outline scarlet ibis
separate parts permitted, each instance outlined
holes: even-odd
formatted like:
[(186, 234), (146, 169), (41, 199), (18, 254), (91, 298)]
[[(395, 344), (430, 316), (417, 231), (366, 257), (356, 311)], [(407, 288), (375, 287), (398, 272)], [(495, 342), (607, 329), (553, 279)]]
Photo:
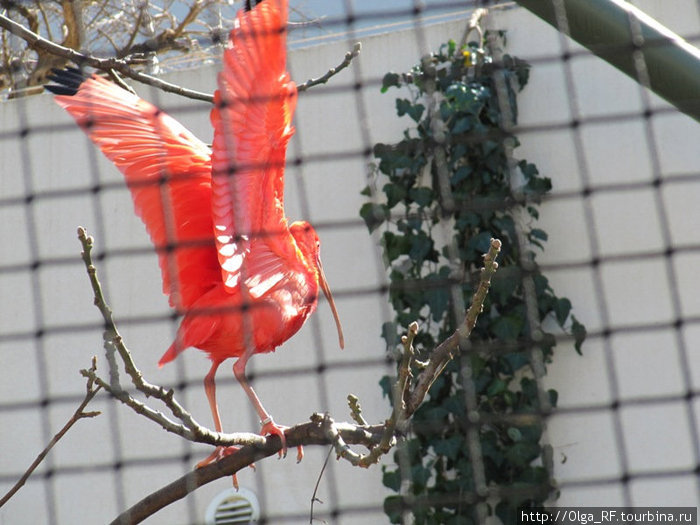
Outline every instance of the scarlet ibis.
[[(287, 0), (268, 0), (238, 13), (225, 50), (211, 117), (215, 135), (211, 149), (171, 117), (148, 102), (97, 75), (86, 75), (76, 68), (53, 72), (52, 80), (57, 84), (46, 86), (92, 140), (124, 175), (137, 213), (143, 221), (158, 254), (164, 290), (171, 305), (184, 315), (175, 340), (158, 362), (162, 367), (189, 346), (205, 351), (213, 363), (203, 382), (217, 432), (223, 431), (215, 394), (215, 374), (222, 361), (237, 358), (232, 370), (260, 416), (262, 435), (279, 434), (286, 450), (283, 428), (275, 423), (246, 379), (245, 367), (252, 354), (271, 352), (297, 332), (316, 307), (319, 288), (325, 293), (334, 317), (341, 348), (345, 345), (338, 314), (321, 265), (319, 239), (312, 226), (303, 220), (289, 224), (283, 208), (286, 147), (295, 130), (291, 123), (298, 91), (286, 68)], [(220, 448), (199, 465), (206, 464), (233, 451)]]

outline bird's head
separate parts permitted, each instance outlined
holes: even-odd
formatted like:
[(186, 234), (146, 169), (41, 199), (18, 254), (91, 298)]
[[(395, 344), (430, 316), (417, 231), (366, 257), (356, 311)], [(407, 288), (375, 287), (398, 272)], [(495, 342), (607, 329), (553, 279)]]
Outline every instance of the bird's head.
[(294, 238), (299, 249), (309, 264), (316, 272), (319, 284), (325, 295), (329, 303), (336, 325), (338, 333), (340, 347), (344, 349), (344, 337), (338, 313), (329, 287), (324, 273), (320, 257), (320, 240), (314, 228), (307, 221), (298, 221), (290, 224), (290, 232)]

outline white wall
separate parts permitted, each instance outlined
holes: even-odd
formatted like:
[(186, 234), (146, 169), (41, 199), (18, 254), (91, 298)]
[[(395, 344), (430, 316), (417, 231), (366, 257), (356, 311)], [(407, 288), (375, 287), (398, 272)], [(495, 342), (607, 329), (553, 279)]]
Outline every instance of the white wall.
[[(628, 485), (633, 505), (698, 505), (697, 485), (692, 475), (652, 477), (643, 473), (693, 469), (699, 451), (692, 450), (689, 409), (699, 418), (697, 399), (692, 404), (679, 397), (700, 384), (698, 283), (700, 127), (687, 117), (670, 112), (616, 121), (594, 122), (592, 117), (643, 111), (645, 101), (637, 85), (595, 57), (577, 55), (567, 64), (556, 58), (564, 51), (558, 33), (522, 9), (497, 12), (492, 26), (508, 29), (508, 52), (534, 62), (530, 83), (520, 98), (521, 148), (515, 151), (553, 179), (555, 197), (543, 205), (540, 226), (551, 235), (541, 262), (554, 266), (547, 272), (557, 293), (572, 299), (577, 317), (593, 332), (624, 326), (629, 329), (587, 341), (581, 358), (566, 344), (561, 344), (546, 381), (559, 391), (562, 411), (549, 421), (549, 438), (555, 449), (556, 474), (562, 485), (562, 505), (601, 505), (625, 503), (624, 484), (618, 483), (623, 455), (614, 431), (622, 432), (628, 471), (638, 474)], [(85, 388), (77, 370), (89, 366), (91, 355), (102, 356), (98, 314), (80, 261), (75, 229), (80, 224), (97, 236), (97, 250), (144, 249), (136, 255), (116, 253), (97, 264), (122, 332), (146, 378), (165, 385), (190, 382), (179, 396), (199, 421), (209, 424), (209, 413), (200, 383), (209, 366), (201, 353), (189, 349), (175, 364), (158, 371), (156, 362), (173, 337), (173, 325), (167, 321), (140, 323), (131, 321), (168, 315), (156, 261), (117, 172), (95, 152), (61, 109), (46, 95), (0, 104), (0, 329), (0, 491), (4, 492), (72, 413)], [(287, 175), (287, 214), (293, 218), (307, 218), (317, 225), (323, 244), (323, 263), (346, 329), (347, 349), (339, 351), (332, 321), (325, 303), (300, 333), (272, 355), (254, 357), (249, 371), (301, 370), (286, 377), (262, 376), (254, 388), (279, 423), (303, 422), (314, 411), (330, 410), (337, 419), (346, 419), (345, 396), (351, 391), (361, 398), (367, 419), (380, 422), (388, 412), (376, 381), (384, 374), (380, 325), (391, 316), (383, 297), (371, 291), (386, 281), (375, 243), (358, 218), (368, 159), (360, 153), (376, 141), (394, 142), (407, 124), (394, 117), (394, 94), (379, 95), (378, 83), (386, 70), (407, 71), (422, 53), (421, 38), (433, 49), (448, 38), (461, 37), (463, 20), (364, 38), (362, 57), (332, 81), (330, 90), (320, 87), (301, 95), (290, 155), (308, 159)], [(102, 396), (92, 404), (105, 413), (94, 420), (81, 421), (57, 446), (35, 476), (0, 512), (1, 523), (99, 523), (114, 517), (118, 510), (183, 473), (208, 453), (206, 447), (190, 447)], [(241, 484), (256, 491), (270, 518), (293, 514), (303, 521), (326, 450), (307, 447), (305, 461), (269, 459), (238, 475)], [(380, 468), (363, 471), (334, 462), (322, 481), (317, 511), (344, 510), (332, 523), (383, 523)], [(225, 430), (257, 430), (256, 419), (230, 371), (221, 367), (218, 384)], [(339, 62), (351, 43), (339, 40), (291, 53), (292, 76), (300, 82)], [(185, 101), (146, 88), (139, 91), (165, 108), (205, 141), (211, 140), (207, 105)], [(201, 520), (208, 501), (230, 482), (221, 479), (158, 514), (148, 523), (187, 523)], [(653, 14), (683, 34), (697, 34), (700, 26), (696, 3), (689, 0)], [(169, 75), (168, 80), (205, 91), (213, 90), (215, 67)], [(680, 316), (689, 320), (679, 332), (665, 325), (651, 331), (636, 329), (670, 322)], [(625, 191), (604, 191), (606, 184), (638, 183)], [(111, 186), (96, 196), (84, 190), (97, 182)], [(583, 199), (584, 182), (602, 189)], [(38, 255), (45, 262), (33, 273), (27, 266)], [(596, 273), (588, 263), (594, 255), (603, 260)], [(677, 249), (669, 259), (657, 254), (670, 245)], [(656, 175), (666, 182), (658, 190), (648, 183)], [(606, 407), (615, 399), (623, 403), (616, 413)], [(357, 79), (365, 84), (359, 92), (348, 89)], [(121, 460), (122, 470), (99, 469)], [(25, 205), (28, 188), (40, 196)], [(677, 292), (680, 311), (675, 313), (672, 292)], [(32, 131), (23, 139), (16, 132), (24, 127)], [(47, 468), (66, 469), (46, 478)], [(574, 117), (582, 122), (576, 130), (568, 126)], [(651, 96), (653, 108), (668, 107)], [(651, 403), (632, 404), (627, 401), (651, 398)], [(327, 367), (322, 375), (314, 372), (321, 362)], [(318, 153), (334, 160), (313, 160)], [(353, 506), (371, 510), (355, 514)], [(187, 450), (192, 459), (180, 461)]]

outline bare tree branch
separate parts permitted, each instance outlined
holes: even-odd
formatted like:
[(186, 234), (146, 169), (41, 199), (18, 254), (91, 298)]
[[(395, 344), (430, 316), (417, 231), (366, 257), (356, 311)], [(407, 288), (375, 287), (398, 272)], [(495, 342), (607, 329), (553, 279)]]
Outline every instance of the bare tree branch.
[[(212, 464), (197, 469), (145, 498), (117, 518), (114, 523), (137, 523), (197, 488), (218, 478), (232, 475), (255, 461), (279, 452), (283, 448), (279, 436), (264, 436), (248, 433), (225, 434), (214, 432), (198, 424), (194, 419), (175, 399), (173, 390), (147, 383), (136, 366), (117, 329), (111, 310), (106, 302), (91, 255), (94, 242), (83, 228), (78, 228), (78, 236), (83, 248), (82, 257), (93, 289), (95, 306), (100, 310), (105, 323), (104, 339), (110, 368), (110, 384), (103, 380), (97, 374), (96, 360), (90, 369), (81, 371), (90, 385), (95, 384), (138, 413), (157, 423), (166, 430), (189, 440), (218, 446), (243, 445), (241, 449)], [(420, 406), (430, 386), (457, 352), (474, 327), (489, 288), (491, 278), (498, 266), (495, 260), (501, 248), (500, 240), (492, 239), (489, 251), (485, 256), (479, 285), (463, 323), (451, 336), (435, 349), (427, 363), (417, 362), (412, 345), (419, 328), (415, 322), (410, 325), (407, 334), (402, 337), (403, 352), (393, 392), (394, 406), (390, 418), (380, 425), (368, 426), (362, 416), (359, 401), (355, 396), (348, 396), (351, 416), (359, 424), (337, 423), (328, 415), (313, 414), (310, 423), (300, 424), (285, 430), (286, 446), (313, 445), (332, 445), (338, 458), (343, 458), (353, 465), (366, 468), (375, 463), (395, 446), (397, 430), (403, 432), (416, 409)], [(115, 354), (119, 357), (134, 386), (145, 395), (162, 401), (179, 423), (132, 397), (120, 386)], [(350, 447), (354, 443), (362, 445), (369, 451), (365, 454), (356, 452)], [(414, 381), (413, 368), (421, 369)]]
[(350, 65), (353, 59), (355, 59), (361, 53), (361, 43), (357, 41), (354, 45), (352, 50), (346, 53), (343, 61), (337, 66), (328, 70), (324, 75), (316, 79), (310, 79), (297, 87), (298, 92), (303, 92), (314, 86), (327, 83), (328, 80)]
[[(184, 28), (183, 24), (192, 22), (205, 6), (198, 1), (192, 7), (185, 20), (174, 30), (166, 30), (150, 41), (132, 46), (119, 52), (118, 57), (108, 58), (99, 58), (50, 41), (0, 13), (0, 26), (28, 43), (31, 48), (42, 54), (49, 54), (80, 65), (88, 65), (108, 73), (116, 71), (129, 78), (174, 94), (197, 100), (213, 103), (213, 95), (189, 89), (173, 84), (131, 68), (128, 60), (122, 57), (156, 49), (160, 51), (179, 48), (175, 41), (180, 35)], [(361, 43), (357, 42), (352, 50), (347, 52), (342, 62), (337, 66), (328, 70), (325, 74), (318, 78), (309, 80), (301, 84), (297, 88), (299, 92), (303, 92), (314, 86), (327, 83), (329, 79), (348, 67), (351, 63), (361, 52)], [(136, 35), (134, 31), (132, 38)]]
[(122, 49), (118, 49), (116, 45), (110, 37), (106, 33), (105, 35), (112, 45), (120, 58), (125, 56), (129, 54), (129, 50), (132, 46), (137, 36), (142, 23), (147, 6), (148, 4), (144, 3), (138, 6), (138, 15), (131, 32), (128, 41)]
[[(85, 409), (88, 404), (100, 390), (101, 386), (96, 384), (93, 380), (89, 378), (86, 387), (86, 395), (72, 416), (38, 456), (12, 488), (0, 499), (0, 508), (12, 498), (26, 482), (31, 475), (41, 463), (56, 444), (70, 429), (75, 423), (81, 419), (95, 417), (101, 413), (98, 411), (86, 412)], [(93, 358), (92, 370), (96, 369), (96, 358)]]
[[(98, 385), (128, 407), (159, 425), (167, 431), (191, 441), (218, 446), (240, 445), (247, 446), (261, 446), (266, 442), (264, 437), (250, 433), (220, 433), (212, 431), (198, 423), (174, 397), (174, 391), (147, 382), (137, 367), (118, 330), (114, 321), (111, 310), (105, 299), (95, 266), (92, 261), (91, 252), (95, 242), (83, 228), (78, 228), (78, 237), (83, 247), (82, 258), (88, 274), (94, 295), (94, 303), (102, 315), (105, 325), (104, 339), (110, 368), (110, 383), (106, 382), (97, 375), (96, 363), (91, 369), (81, 370), (81, 374)], [(109, 357), (114, 351), (118, 355), (135, 388), (147, 396), (161, 401), (181, 423), (177, 423), (160, 412), (133, 397), (120, 385), (116, 361)], [(365, 440), (370, 446), (371, 436), (365, 435)]]
[(85, 64), (104, 71), (114, 70), (130, 78), (166, 91), (190, 98), (213, 103), (213, 95), (199, 92), (182, 87), (132, 69), (123, 59), (113, 58), (99, 58), (59, 45), (44, 38), (21, 25), (0, 14), (0, 26), (27, 42), (33, 49), (48, 52), (81, 65)]
[[(217, 462), (195, 470), (187, 474), (170, 484), (147, 496), (123, 513), (112, 522), (113, 525), (127, 523), (134, 524), (139, 523), (162, 508), (184, 497), (198, 488), (215, 480), (230, 476), (254, 462), (276, 454), (281, 450), (281, 442), (278, 436), (270, 436), (262, 439), (264, 444), (253, 446), (247, 446)], [(330, 445), (329, 441), (322, 423), (325, 419), (322, 415), (314, 414), (313, 421), (291, 427), (284, 432), (288, 446)], [(346, 443), (365, 445), (376, 442), (383, 429), (381, 425), (361, 427), (345, 423), (334, 423), (336, 429)]]
[[(483, 304), (490, 286), (491, 279), (498, 267), (496, 260), (501, 248), (501, 240), (491, 239), (489, 251), (484, 256), (484, 266), (481, 271), (480, 281), (464, 320), (455, 332), (438, 346), (431, 354), (428, 362), (418, 362), (415, 358), (412, 343), (419, 330), (418, 323), (411, 323), (407, 334), (402, 337), (401, 341), (404, 348), (398, 370), (398, 377), (393, 386), (393, 410), (390, 418), (386, 420), (380, 442), (366, 454), (357, 454), (350, 449), (340, 435), (329, 417), (324, 418), (324, 427), (336, 450), (337, 456), (345, 459), (355, 466), (367, 467), (375, 463), (395, 445), (397, 431), (401, 433), (405, 432), (411, 417), (422, 403), (430, 387), (447, 365), (460, 350), (461, 345), (466, 342), (474, 327), (478, 316), (483, 308)], [(353, 396), (349, 401), (353, 418), (361, 412), (357, 398)], [(413, 371), (414, 367), (421, 370), (414, 382)]]
[(490, 286), (490, 281), (498, 266), (496, 260), (501, 248), (501, 241), (497, 239), (491, 239), (489, 251), (484, 257), (484, 266), (481, 270), (479, 284), (463, 322), (454, 333), (433, 350), (430, 360), (426, 367), (418, 377), (416, 386), (407, 402), (407, 413), (411, 416), (423, 401), (431, 385), (451, 359), (460, 351), (460, 347), (465, 343), (470, 335), (483, 308), (483, 304)]
[[(279, 452), (283, 448), (279, 436), (264, 436), (248, 433), (225, 434), (214, 432), (198, 424), (190, 414), (175, 400), (173, 391), (148, 383), (137, 368), (116, 327), (111, 310), (105, 300), (91, 255), (94, 242), (83, 228), (78, 228), (78, 236), (83, 247), (82, 257), (94, 292), (94, 301), (105, 322), (105, 348), (107, 352), (111, 381), (107, 383), (98, 376), (95, 360), (91, 369), (80, 371), (91, 382), (104, 389), (133, 410), (158, 424), (167, 431), (193, 441), (219, 446), (242, 445), (240, 450), (210, 465), (200, 468), (152, 494), (118, 517), (114, 523), (137, 523), (166, 505), (181, 498), (198, 487), (220, 477), (232, 475), (255, 461)], [(366, 468), (375, 463), (396, 445), (396, 432), (404, 432), (411, 417), (422, 402), (430, 387), (459, 349), (474, 327), (489, 288), (491, 278), (498, 266), (495, 260), (501, 248), (501, 241), (492, 238), (489, 251), (485, 256), (480, 282), (462, 325), (433, 352), (428, 363), (419, 362), (415, 359), (413, 341), (420, 328), (414, 321), (401, 341), (404, 348), (393, 392), (394, 406), (390, 418), (380, 425), (367, 425), (361, 414), (361, 408), (357, 396), (349, 395), (348, 399), (352, 418), (359, 424), (337, 423), (328, 415), (312, 414), (311, 423), (300, 424), (285, 430), (285, 436), (288, 446), (332, 444), (338, 458), (343, 458), (353, 465)], [(135, 399), (124, 390), (119, 383), (115, 353), (119, 356), (135, 387), (147, 396), (161, 400), (180, 423), (173, 421), (162, 413)], [(351, 444), (360, 444), (368, 449), (365, 455), (351, 449)], [(420, 369), (417, 379), (412, 375), (415, 368)]]

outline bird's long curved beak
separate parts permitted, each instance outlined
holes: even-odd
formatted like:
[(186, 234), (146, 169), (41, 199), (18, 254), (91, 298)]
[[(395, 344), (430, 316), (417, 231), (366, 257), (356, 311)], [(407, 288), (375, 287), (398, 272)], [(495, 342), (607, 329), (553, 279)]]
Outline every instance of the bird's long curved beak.
[(319, 257), (317, 260), (317, 265), (319, 273), (319, 279), (320, 285), (329, 303), (337, 328), (340, 348), (344, 349), (344, 337), (342, 327), (332, 294), (326, 279), (320, 259)]

